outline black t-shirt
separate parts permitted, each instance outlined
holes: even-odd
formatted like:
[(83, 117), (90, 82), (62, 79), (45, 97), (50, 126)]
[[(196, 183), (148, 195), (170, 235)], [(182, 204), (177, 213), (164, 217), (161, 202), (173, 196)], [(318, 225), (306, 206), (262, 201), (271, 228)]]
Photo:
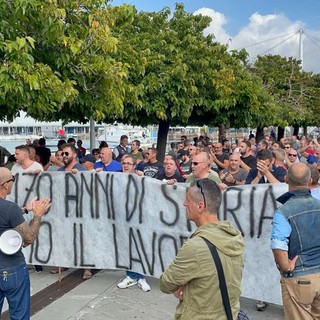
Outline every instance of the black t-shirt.
[[(216, 158), (222, 163), (224, 163), (225, 160), (229, 160), (229, 155), (227, 153), (223, 153), (220, 155), (216, 155)], [(225, 168), (221, 167), (217, 164), (218, 168), (219, 171), (224, 169)]]
[[(4, 199), (0, 199), (0, 235), (7, 230), (16, 228), (19, 225), (25, 221), (24, 217), (23, 217), (21, 208), (16, 204), (10, 201)], [(0, 251), (0, 269), (17, 266), (23, 263), (25, 260), (24, 256), (21, 250), (16, 253), (12, 255), (6, 255)]]
[(180, 165), (181, 169), (184, 174), (190, 174), (192, 171), (191, 166), (192, 162), (191, 158), (187, 163), (181, 162)]
[(257, 159), (251, 155), (250, 155), (246, 157), (241, 157), (241, 159), (243, 162), (244, 163), (252, 169), (252, 168), (256, 167), (257, 163)]
[(148, 162), (143, 165), (142, 170), (144, 173), (144, 175), (149, 177), (156, 178), (157, 172), (158, 174), (159, 169), (163, 168), (163, 165), (158, 161), (154, 163), (152, 163)]
[(36, 153), (40, 158), (40, 161), (43, 166), (47, 165), (50, 159), (51, 155), (51, 150), (49, 148), (42, 146), (38, 147), (35, 147)]
[(160, 180), (167, 180), (176, 179), (178, 183), (179, 182), (185, 182), (184, 178), (181, 175), (179, 171), (178, 173), (177, 169), (173, 176), (169, 177), (166, 175), (164, 171), (160, 172), (157, 176), (157, 179)]

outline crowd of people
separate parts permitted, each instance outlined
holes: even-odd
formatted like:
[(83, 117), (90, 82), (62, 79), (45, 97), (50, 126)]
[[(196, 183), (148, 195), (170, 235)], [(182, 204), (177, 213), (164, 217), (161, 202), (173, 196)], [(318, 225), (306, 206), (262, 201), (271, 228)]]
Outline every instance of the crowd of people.
[[(218, 249), (225, 275), (230, 297), (232, 313), (235, 319), (239, 311), (239, 302), (243, 262), (243, 240), (240, 233), (227, 222), (218, 221), (217, 214), (221, 201), (221, 192), (229, 187), (250, 184), (270, 183), (274, 184), (287, 182), (290, 189), (299, 201), (301, 190), (311, 189), (311, 196), (320, 200), (319, 180), (320, 160), (320, 145), (318, 140), (295, 136), (274, 141), (273, 137), (267, 135), (257, 143), (254, 137), (239, 139), (233, 145), (226, 139), (221, 142), (212, 142), (206, 135), (192, 139), (182, 136), (181, 141), (171, 144), (171, 149), (163, 159), (158, 159), (158, 150), (152, 147), (141, 148), (139, 140), (132, 140), (130, 146), (128, 136), (122, 135), (118, 147), (112, 150), (104, 140), (98, 148), (88, 151), (82, 145), (82, 141), (71, 138), (66, 141), (61, 139), (57, 144), (58, 149), (53, 156), (44, 138), (16, 147), (14, 156), (2, 149), (0, 158), (3, 166), (0, 178), (0, 198), (4, 199), (11, 189), (15, 174), (25, 172), (60, 171), (68, 171), (75, 174), (79, 171), (105, 172), (118, 172), (124, 174), (135, 174), (163, 181), (168, 184), (186, 183), (190, 184), (184, 204), (189, 218), (199, 227), (179, 251), (176, 259), (163, 274), (161, 278), (161, 291), (174, 293), (179, 300), (176, 318), (188, 319), (182, 316), (187, 313), (195, 319), (200, 312), (206, 320), (206, 313), (215, 314), (217, 320), (223, 311), (216, 306), (222, 303), (218, 293), (219, 283), (213, 281), (212, 261), (202, 237), (213, 243)], [(307, 249), (296, 242), (292, 243), (291, 236), (298, 238), (303, 227), (299, 227), (299, 223), (303, 224), (306, 220), (290, 216), (290, 210), (279, 210), (275, 216), (275, 222), (272, 238), (272, 247), (278, 267), (286, 279), (287, 286), (292, 286), (291, 278), (295, 277), (295, 267), (300, 268), (296, 275), (298, 281), (304, 281), (304, 275), (318, 274), (320, 266), (320, 250), (317, 244), (306, 235)], [(33, 230), (31, 242), (36, 236), (40, 219), (50, 206), (50, 201), (45, 199), (35, 201), (27, 206), (35, 213), (34, 219), (28, 227), (17, 212), (11, 226), (20, 230), (26, 236)], [(137, 285), (145, 292), (150, 291), (150, 287), (143, 275), (130, 270), (117, 286), (122, 289)], [(290, 313), (290, 319), (305, 319), (303, 307), (297, 302), (294, 311), (289, 311), (288, 307), (292, 309), (292, 301), (287, 295), (284, 299), (286, 315)], [(26, 269), (21, 256), (17, 256), (9, 267)], [(0, 310), (5, 296), (8, 300), (17, 298), (4, 293), (0, 286)], [(313, 201), (310, 210), (320, 213), (320, 201)], [(83, 280), (92, 278), (92, 270), (86, 268), (83, 273)], [(59, 273), (68, 269), (63, 267), (52, 268), (50, 273)], [(312, 219), (313, 226), (320, 226), (320, 219), (313, 215)], [(8, 269), (9, 264), (3, 264), (0, 259), (0, 273)], [(319, 306), (312, 306), (311, 314), (320, 314)], [(314, 260), (302, 256), (306, 249), (309, 255), (315, 254)], [(22, 312), (10, 306), (10, 314)], [(290, 197), (278, 202), (291, 204)], [(210, 293), (204, 300), (201, 289)], [(36, 272), (42, 272), (42, 266), (34, 266)], [(0, 233), (4, 230), (0, 219)], [(294, 301), (299, 301), (300, 297), (297, 293)], [(308, 278), (306, 285), (315, 281)], [(204, 301), (211, 307), (205, 309)], [(283, 292), (289, 289), (283, 285)], [(233, 242), (232, 247), (225, 244)], [(316, 267), (312, 265), (316, 260)], [(5, 262), (10, 260), (7, 256)]]

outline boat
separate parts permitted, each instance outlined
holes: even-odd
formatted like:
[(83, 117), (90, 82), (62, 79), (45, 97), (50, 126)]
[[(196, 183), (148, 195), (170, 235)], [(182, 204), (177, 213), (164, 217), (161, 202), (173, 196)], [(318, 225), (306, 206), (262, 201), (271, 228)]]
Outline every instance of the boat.
[(194, 126), (188, 126), (184, 127), (180, 126), (175, 126), (177, 127), (170, 127), (169, 130), (168, 135), (168, 139), (167, 137), (168, 142), (176, 142), (181, 140), (181, 136), (186, 136), (187, 138), (188, 139), (193, 140), (194, 137), (199, 137), (201, 134), (202, 127)]
[(113, 124), (106, 124), (103, 128), (98, 128), (97, 137), (98, 142), (105, 141), (108, 143), (109, 147), (113, 148), (119, 145), (121, 136), (124, 135), (128, 136), (129, 144), (134, 140), (140, 140), (140, 147), (152, 147), (156, 141), (156, 136), (152, 135), (150, 129), (143, 127), (115, 123)]
[(20, 112), (20, 116), (17, 117), (10, 122), (6, 121), (0, 121), (0, 141), (15, 140), (24, 140), (29, 139), (34, 140), (43, 137), (47, 139), (54, 139), (74, 137), (75, 138), (85, 138), (89, 135), (90, 127), (89, 123), (85, 124), (75, 122), (71, 122), (67, 124), (63, 124), (62, 121), (56, 121), (50, 122), (40, 121), (36, 120), (31, 117), (27, 116), (26, 112)]

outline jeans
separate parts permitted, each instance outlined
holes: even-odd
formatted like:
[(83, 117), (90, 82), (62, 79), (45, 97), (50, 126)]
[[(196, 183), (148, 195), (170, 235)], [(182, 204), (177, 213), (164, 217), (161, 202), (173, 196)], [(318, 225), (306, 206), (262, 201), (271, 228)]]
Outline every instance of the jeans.
[(141, 279), (143, 279), (146, 277), (143, 275), (135, 272), (127, 271), (126, 270), (126, 275), (133, 279), (137, 281)]
[(8, 302), (9, 306), (10, 320), (30, 320), (30, 282), (28, 269), (25, 263), (18, 266), (8, 268), (4, 268), (0, 269), (0, 314), (3, 306), (4, 298), (6, 298)]

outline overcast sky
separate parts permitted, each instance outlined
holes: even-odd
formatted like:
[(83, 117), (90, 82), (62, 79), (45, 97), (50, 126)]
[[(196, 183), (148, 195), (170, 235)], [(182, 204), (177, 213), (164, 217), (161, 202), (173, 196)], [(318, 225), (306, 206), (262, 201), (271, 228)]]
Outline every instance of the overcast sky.
[[(228, 43), (230, 49), (239, 49), (244, 48), (249, 52), (251, 61), (258, 55), (271, 54), (279, 54), (283, 56), (290, 56), (299, 59), (299, 30), (303, 31), (302, 39), (303, 41), (303, 69), (306, 71), (312, 71), (315, 73), (320, 73), (320, 60), (318, 57), (320, 54), (320, 0), (308, 0), (302, 1), (282, 0), (191, 0), (179, 1), (184, 4), (186, 11), (194, 13), (200, 13), (212, 17), (212, 23), (205, 33), (213, 33), (218, 41), (222, 43)], [(116, 5), (127, 3), (135, 5), (138, 10), (149, 11), (159, 11), (167, 6), (173, 10), (177, 1), (165, 0), (115, 0), (110, 3)]]

